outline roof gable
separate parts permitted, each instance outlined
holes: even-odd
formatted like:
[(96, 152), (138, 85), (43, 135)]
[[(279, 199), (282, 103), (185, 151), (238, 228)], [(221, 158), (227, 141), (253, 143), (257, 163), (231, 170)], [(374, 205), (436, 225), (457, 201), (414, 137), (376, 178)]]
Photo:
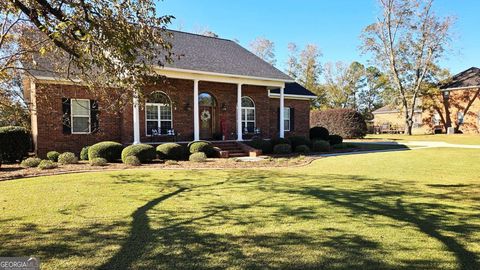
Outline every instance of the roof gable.
[[(303, 96), (316, 97), (316, 95), (301, 85), (295, 82), (291, 83), (286, 83), (285, 86), (284, 90), (284, 94), (287, 95)], [(270, 90), (270, 93), (276, 94), (280, 94), (280, 89), (274, 89)]]
[(480, 87), (480, 69), (475, 67), (472, 67), (462, 72), (457, 74), (448, 82), (442, 85), (440, 85), (440, 89), (444, 90), (464, 88), (473, 88)]

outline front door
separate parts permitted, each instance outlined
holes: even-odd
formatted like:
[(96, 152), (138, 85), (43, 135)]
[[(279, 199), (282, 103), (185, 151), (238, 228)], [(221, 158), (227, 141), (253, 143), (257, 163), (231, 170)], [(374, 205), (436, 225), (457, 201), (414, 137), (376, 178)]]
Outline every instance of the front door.
[(212, 131), (213, 112), (212, 107), (202, 106), (199, 107), (200, 115), (200, 138), (203, 139), (210, 139), (212, 138), (213, 130)]
[(207, 93), (200, 93), (199, 96), (199, 111), (200, 133), (200, 139), (208, 140), (212, 139), (215, 127), (214, 123), (215, 119), (215, 114), (216, 102), (214, 98), (211, 94)]

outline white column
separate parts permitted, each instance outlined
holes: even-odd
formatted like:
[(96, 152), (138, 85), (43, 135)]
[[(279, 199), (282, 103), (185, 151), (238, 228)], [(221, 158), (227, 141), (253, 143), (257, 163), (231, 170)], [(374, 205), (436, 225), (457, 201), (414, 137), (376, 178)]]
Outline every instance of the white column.
[(138, 94), (139, 93), (135, 92), (133, 98), (133, 129), (134, 137), (133, 144), (140, 144), (140, 122), (139, 103)]
[(242, 84), (237, 84), (237, 139), (238, 141), (242, 141), (243, 140), (242, 133), (243, 135), (242, 126), (242, 112), (241, 108), (242, 90)]
[(194, 80), (194, 139), (195, 141), (200, 140), (200, 132), (199, 113), (199, 82), (198, 80)]
[(280, 138), (284, 138), (285, 129), (284, 124), (284, 87), (281, 87), (280, 90), (280, 104), (279, 121), (280, 121), (279, 125), (280, 129), (279, 132), (279, 136)]

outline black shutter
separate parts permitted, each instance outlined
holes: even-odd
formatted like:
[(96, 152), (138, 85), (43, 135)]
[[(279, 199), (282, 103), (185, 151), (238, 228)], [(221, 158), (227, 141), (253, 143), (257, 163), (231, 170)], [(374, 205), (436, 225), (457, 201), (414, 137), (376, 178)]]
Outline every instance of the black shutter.
[(295, 127), (295, 116), (294, 112), (295, 112), (294, 108), (290, 107), (290, 131), (294, 131)]
[(63, 132), (65, 134), (71, 134), (71, 99), (66, 98), (62, 98), (62, 108), (63, 114), (62, 118)]
[(94, 133), (98, 131), (99, 129), (99, 112), (98, 101), (94, 100), (90, 100), (90, 114), (91, 118), (90, 122), (91, 128), (91, 133)]

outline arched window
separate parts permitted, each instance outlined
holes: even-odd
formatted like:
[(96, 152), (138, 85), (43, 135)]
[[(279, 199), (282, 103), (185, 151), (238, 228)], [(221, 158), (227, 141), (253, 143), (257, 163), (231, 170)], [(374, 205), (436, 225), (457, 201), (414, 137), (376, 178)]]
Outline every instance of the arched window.
[(242, 129), (245, 133), (254, 133), (255, 129), (255, 118), (256, 120), (255, 113), (255, 105), (253, 101), (250, 97), (246, 96), (245, 95), (242, 99)]
[(157, 91), (153, 93), (147, 98), (146, 107), (146, 135), (155, 135), (168, 134), (172, 127), (172, 111), (171, 100), (165, 93)]

